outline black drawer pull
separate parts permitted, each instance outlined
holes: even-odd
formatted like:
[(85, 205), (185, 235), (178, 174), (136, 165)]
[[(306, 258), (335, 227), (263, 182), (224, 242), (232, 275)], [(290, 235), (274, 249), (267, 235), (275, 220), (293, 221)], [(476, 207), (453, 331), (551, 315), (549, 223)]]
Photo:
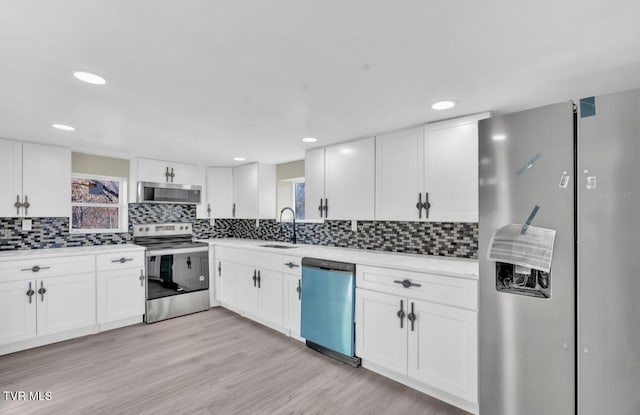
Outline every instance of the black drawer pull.
[(127, 258), (121, 257), (121, 258), (113, 260), (110, 261), (113, 263), (124, 263), (128, 261), (133, 261), (133, 258)]
[(414, 283), (409, 280), (410, 279), (407, 279), (403, 280), (395, 280), (392, 282), (399, 284), (401, 284), (404, 288), (417, 287), (421, 287), (421, 284)]
[(284, 264), (285, 265), (291, 269), (292, 268), (293, 268), (301, 266), (292, 262), (289, 262)]
[(21, 271), (27, 271), (38, 272), (41, 270), (50, 269), (50, 267), (49, 266), (45, 266), (41, 267), (37, 265), (34, 266), (30, 268), (21, 269)]

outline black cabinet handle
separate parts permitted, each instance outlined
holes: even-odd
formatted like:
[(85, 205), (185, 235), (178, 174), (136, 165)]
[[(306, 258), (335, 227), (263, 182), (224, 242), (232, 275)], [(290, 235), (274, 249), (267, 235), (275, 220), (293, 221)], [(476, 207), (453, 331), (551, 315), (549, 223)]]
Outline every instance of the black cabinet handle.
[(144, 282), (145, 278), (143, 270), (141, 269), (139, 278), (141, 285), (141, 287), (144, 287)]
[(165, 173), (166, 182), (169, 182), (170, 173), (169, 172), (169, 168), (167, 165)]
[(411, 331), (414, 331), (414, 323), (416, 319), (416, 316), (414, 312), (414, 304), (412, 301), (411, 306), (411, 311), (408, 315), (407, 318), (411, 323)]
[(221, 275), (221, 261), (219, 261), (218, 264), (218, 273), (220, 277)]
[(44, 300), (44, 294), (45, 294), (47, 290), (45, 289), (43, 285), (43, 281), (39, 281), (41, 282), (41, 287), (38, 291), (38, 295), (39, 293), (41, 296), (41, 302), (45, 301)]
[(257, 287), (260, 288), (261, 288), (261, 279), (260, 272), (258, 269), (257, 274)]
[(255, 287), (256, 287), (257, 279), (257, 272), (258, 271), (254, 270), (253, 276), (252, 278), (254, 286)]
[(301, 300), (301, 281), (302, 280), (298, 279), (298, 285), (296, 289), (296, 290), (298, 294), (298, 299)]
[(111, 260), (112, 263), (124, 263), (128, 261), (133, 261), (133, 258), (128, 258), (122, 257), (120, 258), (115, 260)]
[(29, 298), (29, 304), (33, 303), (32, 302), (32, 297), (35, 293), (35, 292), (32, 288), (32, 282), (29, 282), (29, 287), (26, 293), (26, 294)]
[(28, 197), (26, 194), (24, 197), (24, 203), (22, 203), (22, 207), (24, 208), (24, 215), (27, 216), (28, 216), (28, 208), (30, 207), (30, 203), (28, 201)]
[(403, 307), (403, 300), (400, 300), (400, 309), (397, 313), (398, 318), (399, 316), (400, 322), (400, 328), (403, 328), (403, 320), (405, 316), (405, 313)]
[(293, 268), (301, 266), (292, 262), (289, 262), (284, 264), (285, 265), (291, 269), (292, 268)]
[(232, 217), (235, 218), (236, 214), (236, 203), (233, 203), (232, 210)]
[(419, 215), (419, 219), (421, 219), (422, 215), (423, 204), (422, 201), (422, 195), (423, 194), (419, 193), (418, 202), (417, 201), (416, 208), (418, 209)]
[(429, 213), (431, 205), (429, 201), (429, 193), (427, 192), (425, 192), (425, 201), (423, 204), (423, 206), (425, 210), (425, 218), (428, 219), (429, 217)]
[(41, 270), (50, 269), (50, 267), (49, 266), (45, 266), (41, 267), (37, 265), (34, 266), (30, 268), (21, 269), (21, 271), (25, 271), (38, 272)]
[(320, 214), (321, 219), (323, 216), (323, 211), (324, 207), (323, 204), (323, 200), (321, 197), (320, 202), (320, 204), (318, 210), (319, 208)]
[(329, 199), (325, 198), (324, 211), (324, 217), (327, 218), (328, 218), (328, 200)]
[(401, 284), (404, 288), (417, 287), (421, 287), (421, 284), (411, 282), (409, 279), (404, 279), (406, 280), (394, 280), (393, 282), (397, 284)]
[(175, 182), (174, 181), (175, 174), (174, 173), (174, 169), (172, 166), (171, 171), (170, 175), (169, 175), (171, 179), (171, 183)]
[(208, 217), (212, 216), (211, 215), (211, 211), (212, 211), (210, 203), (208, 203), (207, 212)]
[(20, 201), (20, 195), (17, 195), (17, 198), (15, 203), (14, 206), (15, 207), (17, 211), (17, 215), (20, 215), (20, 209), (23, 205)]

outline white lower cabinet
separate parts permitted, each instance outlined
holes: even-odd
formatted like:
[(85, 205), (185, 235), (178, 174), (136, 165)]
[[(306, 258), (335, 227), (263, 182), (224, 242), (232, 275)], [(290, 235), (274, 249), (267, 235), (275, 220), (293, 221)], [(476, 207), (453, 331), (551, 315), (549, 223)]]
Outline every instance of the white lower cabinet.
[(236, 264), (238, 271), (236, 275), (238, 287), (238, 307), (246, 313), (257, 316), (259, 312), (259, 295), (260, 293), (258, 287), (258, 270), (249, 266)]
[(283, 294), (284, 320), (284, 327), (290, 332), (290, 336), (300, 338), (301, 306), (301, 276), (285, 274), (283, 282), (284, 286)]
[(37, 331), (39, 336), (62, 332), (93, 325), (96, 320), (96, 310), (95, 277), (93, 273), (86, 273), (73, 275), (49, 278), (37, 281), (36, 299), (37, 307)]
[[(427, 392), (456, 405), (472, 410), (477, 404), (477, 311), (469, 310), (415, 299), (408, 297), (377, 292), (366, 289), (356, 288), (356, 354), (363, 359), (363, 365), (371, 364), (392, 371), (412, 383), (426, 386)], [(434, 388), (445, 393), (441, 394), (434, 393)]]
[(12, 281), (0, 283), (0, 345), (16, 342), (32, 338), (36, 336), (36, 299), (35, 294), (36, 280), (23, 280), (21, 281)]
[(128, 269), (104, 271), (97, 273), (97, 322), (101, 324), (115, 321), (137, 316), (142, 316), (145, 312), (145, 277), (143, 268), (128, 268)]
[(220, 285), (221, 289), (219, 300), (225, 305), (234, 308), (239, 307), (239, 292), (240, 280), (244, 273), (243, 266), (235, 263), (222, 260), (218, 261), (218, 267), (219, 277), (222, 281)]
[(406, 318), (399, 319), (397, 313), (402, 308), (406, 314), (407, 300), (396, 296), (366, 290), (356, 289), (356, 354), (363, 359), (369, 360), (379, 365), (404, 375), (407, 374), (407, 323)]
[(409, 322), (408, 363), (408, 376), (422, 382), (472, 402), (477, 402), (477, 312), (423, 301), (410, 300), (409, 312), (412, 308), (415, 315), (414, 328)]
[(259, 295), (259, 308), (258, 313), (259, 317), (277, 326), (283, 326), (283, 279), (282, 272), (267, 270), (259, 270), (260, 282), (258, 287)]

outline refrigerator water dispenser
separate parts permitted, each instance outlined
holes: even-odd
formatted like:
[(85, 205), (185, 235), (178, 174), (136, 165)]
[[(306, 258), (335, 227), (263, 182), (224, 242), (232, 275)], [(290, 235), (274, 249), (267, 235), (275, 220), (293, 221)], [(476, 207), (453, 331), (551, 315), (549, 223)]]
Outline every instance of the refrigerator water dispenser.
[(496, 278), (496, 290), (502, 292), (513, 294), (543, 298), (549, 298), (551, 291), (551, 277), (550, 273), (535, 269), (507, 263), (501, 262), (495, 262)]

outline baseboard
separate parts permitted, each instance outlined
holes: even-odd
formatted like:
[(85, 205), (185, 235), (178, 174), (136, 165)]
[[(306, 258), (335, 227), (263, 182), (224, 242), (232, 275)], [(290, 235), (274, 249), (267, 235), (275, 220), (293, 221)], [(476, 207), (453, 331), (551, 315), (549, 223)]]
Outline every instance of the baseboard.
[(142, 315), (119, 320), (111, 322), (103, 323), (99, 324), (99, 332), (107, 331), (131, 325), (138, 324), (143, 322), (143, 316)]
[(99, 329), (98, 324), (86, 327), (44, 336), (39, 336), (26, 340), (0, 346), (0, 355), (8, 354), (24, 350), (42, 346), (67, 340), (79, 337), (98, 333)]
[(362, 367), (377, 373), (433, 397), (471, 413), (477, 415), (479, 411), (478, 404), (466, 400), (441, 390), (422, 383), (401, 374), (362, 359)]

